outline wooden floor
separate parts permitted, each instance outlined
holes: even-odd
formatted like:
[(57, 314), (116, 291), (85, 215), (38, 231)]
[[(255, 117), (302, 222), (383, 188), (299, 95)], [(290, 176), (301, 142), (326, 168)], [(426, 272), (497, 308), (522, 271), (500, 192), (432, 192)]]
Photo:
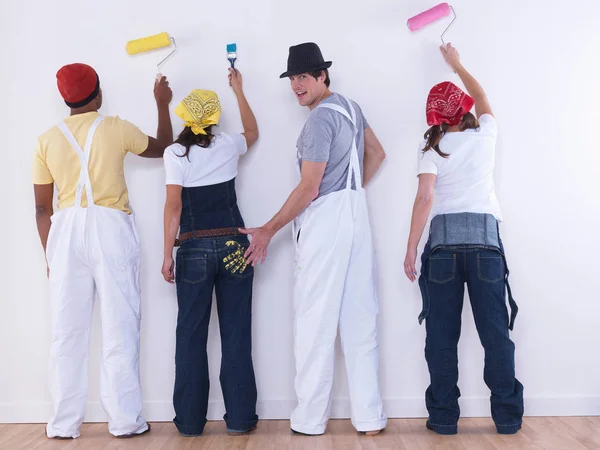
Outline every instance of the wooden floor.
[(224, 422), (208, 422), (203, 436), (194, 438), (181, 437), (172, 423), (153, 423), (151, 432), (143, 436), (126, 440), (115, 439), (109, 435), (106, 424), (86, 424), (82, 427), (80, 439), (66, 441), (49, 440), (45, 435), (45, 426), (40, 424), (0, 425), (0, 449), (12, 450), (21, 449), (34, 450), (75, 449), (98, 450), (139, 449), (152, 450), (197, 449), (217, 450), (226, 449), (245, 450), (296, 449), (300, 450), (361, 449), (368, 450), (388, 449), (427, 450), (532, 449), (556, 450), (600, 449), (600, 417), (571, 417), (567, 418), (525, 418), (522, 430), (515, 436), (498, 436), (490, 419), (461, 419), (459, 423), (459, 434), (455, 436), (440, 436), (425, 429), (423, 419), (390, 419), (386, 431), (375, 437), (369, 437), (357, 434), (348, 420), (331, 420), (326, 435), (315, 437), (296, 436), (291, 434), (288, 421), (260, 421), (257, 430), (248, 435), (237, 437), (226, 436)]

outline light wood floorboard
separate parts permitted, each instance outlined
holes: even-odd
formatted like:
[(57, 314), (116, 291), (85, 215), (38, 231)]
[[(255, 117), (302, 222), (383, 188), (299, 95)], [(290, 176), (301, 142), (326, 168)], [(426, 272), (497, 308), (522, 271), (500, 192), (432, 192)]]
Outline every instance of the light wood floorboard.
[(301, 450), (483, 450), (505, 449), (516, 450), (557, 450), (600, 449), (600, 417), (530, 417), (525, 419), (522, 430), (516, 435), (508, 436), (497, 435), (491, 419), (461, 419), (459, 423), (459, 434), (454, 436), (441, 436), (425, 429), (423, 419), (389, 419), (387, 429), (378, 436), (370, 437), (358, 434), (348, 420), (330, 420), (326, 435), (316, 437), (291, 435), (288, 421), (260, 421), (257, 430), (247, 435), (236, 437), (227, 436), (224, 422), (208, 422), (202, 437), (188, 438), (180, 436), (172, 423), (153, 423), (151, 432), (143, 436), (125, 440), (113, 438), (108, 432), (106, 424), (84, 424), (81, 431), (81, 438), (69, 441), (50, 440), (45, 435), (45, 426), (41, 424), (0, 424), (0, 450), (72, 450), (76, 449), (97, 450), (274, 450), (282, 449)]

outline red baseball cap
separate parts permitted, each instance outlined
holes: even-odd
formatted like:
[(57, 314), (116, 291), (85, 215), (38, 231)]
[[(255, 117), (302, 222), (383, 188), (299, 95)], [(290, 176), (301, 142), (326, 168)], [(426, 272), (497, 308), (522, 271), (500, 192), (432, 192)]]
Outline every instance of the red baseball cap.
[(99, 92), (100, 86), (98, 74), (93, 68), (85, 64), (79, 63), (63, 66), (58, 72), (56, 76), (58, 89), (67, 106), (74, 108), (82, 107), (88, 104), (95, 99)]

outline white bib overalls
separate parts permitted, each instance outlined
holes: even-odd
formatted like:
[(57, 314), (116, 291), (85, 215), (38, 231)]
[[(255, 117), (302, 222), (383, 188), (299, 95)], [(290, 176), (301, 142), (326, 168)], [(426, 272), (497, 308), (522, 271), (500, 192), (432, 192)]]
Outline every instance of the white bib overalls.
[[(335, 341), (339, 327), (349, 385), (352, 423), (359, 432), (384, 429), (387, 421), (384, 413), (379, 389), (377, 324), (378, 304), (376, 289), (374, 253), (365, 194), (362, 183), (356, 137), (358, 133), (353, 105), (347, 100), (349, 111), (335, 104), (321, 103), (318, 108), (329, 108), (341, 114), (351, 122), (355, 132), (351, 150), (346, 189), (317, 198), (295, 221), (293, 229), (296, 248), (296, 261), (294, 287), (294, 303), (295, 315), (294, 330), (296, 371), (295, 386), (298, 404), (291, 417), (291, 429), (308, 434), (321, 434), (325, 432), (331, 409), (331, 394), (334, 377)], [(353, 177), (356, 189), (352, 189)]]
[[(141, 433), (149, 427), (141, 415), (142, 403), (139, 373), (140, 303), (139, 271), (140, 253), (139, 242), (132, 216), (118, 210), (95, 205), (88, 169), (90, 152), (96, 130), (103, 118), (99, 116), (91, 126), (83, 151), (64, 122), (58, 126), (80, 158), (81, 169), (74, 206), (60, 211), (53, 216), (47, 246), (47, 258), (50, 270), (50, 284), (52, 308), (52, 338), (50, 364), (50, 390), (54, 406), (54, 413), (47, 426), (47, 436), (78, 437), (86, 409), (88, 386), (88, 346), (95, 294), (98, 293), (102, 329), (101, 402), (109, 418), (109, 431), (114, 435)], [(81, 205), (84, 188), (88, 204), (85, 209)]]

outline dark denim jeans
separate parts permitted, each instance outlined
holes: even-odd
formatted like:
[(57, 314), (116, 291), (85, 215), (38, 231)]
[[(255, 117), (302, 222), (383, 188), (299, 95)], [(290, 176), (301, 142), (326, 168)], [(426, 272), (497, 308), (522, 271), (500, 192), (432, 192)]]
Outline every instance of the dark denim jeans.
[(249, 241), (245, 236), (194, 239), (184, 242), (177, 252), (176, 265), (177, 298), (179, 307), (176, 334), (176, 372), (173, 402), (176, 414), (174, 422), (181, 433), (188, 435), (202, 434), (206, 421), (209, 391), (209, 375), (207, 353), (208, 330), (214, 288), (216, 294), (222, 349), (220, 380), (226, 411), (224, 418), (230, 430), (244, 431), (254, 427), (259, 419), (256, 413), (257, 393), (251, 351), (251, 321), (253, 274), (253, 266), (246, 266), (243, 257)]
[(509, 317), (505, 298), (505, 285), (506, 265), (502, 254), (496, 250), (484, 248), (441, 247), (427, 257), (429, 250), (426, 246), (419, 283), (423, 294), (427, 336), (425, 354), (430, 374), (431, 383), (426, 392), (426, 404), (429, 414), (429, 424), (437, 432), (443, 434), (455, 434), (460, 413), (458, 401), (460, 394), (458, 386), (458, 364), (457, 347), (461, 330), (461, 315), (463, 306), (464, 288), (466, 283), (476, 326), (485, 354), (484, 381), (491, 390), (491, 411), (498, 433), (509, 434), (517, 432), (521, 425), (523, 413), (523, 386), (515, 377), (514, 343), (509, 338)]

